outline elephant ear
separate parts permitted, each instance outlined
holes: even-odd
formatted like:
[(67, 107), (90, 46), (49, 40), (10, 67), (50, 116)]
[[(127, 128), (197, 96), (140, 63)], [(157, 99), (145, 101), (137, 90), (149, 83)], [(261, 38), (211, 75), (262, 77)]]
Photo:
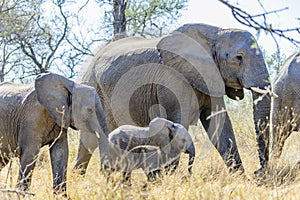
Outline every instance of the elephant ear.
[[(39, 75), (38, 75), (35, 81), (35, 89), (37, 94), (37, 98), (40, 104), (48, 111), (50, 115), (55, 121), (59, 126), (66, 128), (70, 127), (71, 119), (71, 111), (70, 113), (71, 105), (71, 93), (74, 86), (74, 82), (64, 77), (57, 74), (51, 73), (44, 73)], [(62, 118), (62, 112), (64, 108), (64, 118)]]
[(157, 48), (159, 52), (164, 64), (176, 70), (183, 75), (192, 86), (196, 89), (208, 95), (215, 97), (222, 97), (225, 93), (225, 85), (220, 73), (207, 47), (207, 42), (200, 34), (192, 33), (192, 37), (188, 34), (182, 33), (178, 31), (174, 31), (174, 32), (167, 36), (161, 39), (157, 45)]
[(157, 146), (163, 150), (161, 151), (168, 152), (172, 149), (171, 148), (170, 143), (174, 136), (172, 131), (169, 128), (169, 124), (168, 124), (170, 121), (163, 118), (155, 117), (149, 124), (149, 133), (150, 145), (154, 145)]

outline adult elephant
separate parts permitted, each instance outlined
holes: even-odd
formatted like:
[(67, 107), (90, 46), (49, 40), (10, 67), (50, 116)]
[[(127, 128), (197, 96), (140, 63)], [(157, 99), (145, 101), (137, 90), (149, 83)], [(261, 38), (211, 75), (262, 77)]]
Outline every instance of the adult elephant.
[(282, 152), (283, 147), (286, 140), (291, 134), (294, 131), (300, 131), (300, 52), (297, 52), (289, 57), (285, 62), (281, 70), (275, 79), (273, 88), (278, 97), (272, 100), (271, 113), (272, 130), (271, 135), (272, 141), (271, 150), (272, 148), (271, 157), (279, 158)]
[[(243, 88), (250, 89), (256, 87), (256, 91), (252, 90), (253, 100), (256, 100), (260, 95), (256, 93), (269, 86), (269, 75), (264, 62), (263, 56), (253, 36), (248, 31), (232, 29), (224, 29), (204, 24), (186, 24), (164, 37), (155, 39), (127, 38), (110, 43), (98, 52), (89, 66), (82, 79), (97, 89), (103, 103), (105, 114), (110, 132), (122, 124), (130, 124), (142, 126), (147, 126), (150, 120), (157, 116), (164, 117), (176, 123), (180, 123), (187, 128), (192, 124), (196, 124), (199, 118), (211, 141), (216, 148), (231, 171), (244, 170), (237, 146), (231, 123), (225, 108), (224, 94), (233, 99), (243, 99), (244, 95)], [(260, 166), (264, 167), (268, 158), (266, 130), (267, 117), (270, 110), (270, 98), (264, 98), (254, 105), (254, 119), (259, 149)], [(80, 141), (77, 158), (75, 164), (75, 168), (81, 168), (84, 173), (96, 145), (93, 135), (80, 133)]]
[(104, 134), (108, 135), (108, 131), (100, 99), (95, 89), (86, 85), (77, 83), (57, 74), (51, 73), (44, 73), (36, 77), (35, 84), (26, 85), (11, 83), (0, 83), (0, 169), (4, 167), (14, 155), (20, 158), (19, 186), (25, 190), (29, 189), (32, 174), (39, 151), (42, 146), (50, 145), (50, 156), (52, 168), (53, 180), (53, 186), (55, 193), (66, 193), (66, 179), (68, 156), (67, 127), (88, 131), (99, 136), (99, 145), (103, 156), (101, 161), (104, 162), (108, 152), (108, 139), (102, 135)]

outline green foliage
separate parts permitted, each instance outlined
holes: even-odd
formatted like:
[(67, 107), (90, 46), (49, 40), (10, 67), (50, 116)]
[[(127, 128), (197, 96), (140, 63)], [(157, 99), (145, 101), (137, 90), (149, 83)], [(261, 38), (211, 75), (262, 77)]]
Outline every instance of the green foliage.
[[(177, 20), (181, 15), (181, 11), (187, 7), (188, 0), (150, 0), (146, 1), (140, 0), (127, 0), (126, 3), (126, 11), (125, 9), (126, 22), (122, 25), (126, 25), (126, 35), (129, 36), (139, 35), (143, 37), (156, 37), (168, 32), (170, 27), (175, 24)], [(114, 22), (113, 15), (113, 1), (98, 0), (99, 6), (106, 8), (105, 14), (103, 19), (104, 21), (102, 29), (106, 30), (105, 36), (113, 38), (113, 26)]]
[[(281, 51), (276, 51), (270, 54), (264, 50), (263, 52), (265, 61), (270, 75), (271, 76), (271, 80), (275, 79), (274, 78), (279, 72), (283, 64), (286, 59), (286, 55), (280, 52)], [(262, 46), (261, 49), (263, 49)]]
[(127, 18), (127, 29), (129, 35), (133, 35), (150, 36), (160, 36), (163, 34), (163, 30), (168, 28), (170, 25), (174, 24), (180, 15), (180, 11), (186, 8), (186, 4), (188, 0), (152, 0), (148, 1), (138, 0), (131, 0), (128, 4), (127, 9), (125, 13)]

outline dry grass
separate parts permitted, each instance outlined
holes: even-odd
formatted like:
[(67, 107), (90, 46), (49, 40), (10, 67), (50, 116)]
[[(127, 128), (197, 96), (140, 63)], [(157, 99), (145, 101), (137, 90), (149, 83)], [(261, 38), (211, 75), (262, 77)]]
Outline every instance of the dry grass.
[[(188, 161), (188, 157), (184, 154), (181, 160), (180, 166), (176, 173), (170, 176), (166, 176), (154, 183), (150, 183), (146, 184), (146, 177), (141, 170), (135, 171), (132, 176), (132, 186), (128, 186), (121, 184), (120, 174), (115, 174), (111, 182), (107, 183), (105, 177), (100, 173), (99, 162), (99, 154), (97, 151), (93, 156), (87, 171), (86, 177), (82, 177), (77, 173), (73, 173), (71, 170), (75, 159), (78, 142), (78, 135), (74, 132), (69, 133), (70, 152), (67, 183), (68, 194), (70, 199), (299, 199), (298, 189), (300, 185), (299, 177), (300, 178), (298, 166), (294, 164), (299, 159), (300, 143), (295, 141), (300, 141), (299, 135), (293, 134), (287, 140), (280, 160), (274, 163), (268, 174), (260, 180), (256, 179), (253, 174), (254, 170), (258, 169), (259, 167), (251, 109), (247, 104), (240, 102), (238, 106), (233, 110), (229, 108), (229, 112), (235, 131), (240, 154), (246, 171), (244, 175), (229, 175), (225, 166), (218, 153), (210, 143), (206, 135), (200, 126), (190, 128), (190, 132), (194, 137), (197, 153), (192, 176), (188, 178), (187, 165)], [(46, 150), (39, 159), (33, 175), (31, 190), (35, 195), (18, 196), (17, 194), (8, 192), (0, 192), (0, 199), (60, 199), (63, 197), (56, 197), (52, 195), (52, 178), (48, 152)], [(18, 159), (13, 159), (11, 171), (8, 166), (3, 169), (0, 174), (0, 188), (8, 188), (15, 189), (18, 171)], [(8, 172), (9, 174), (6, 185), (1, 183), (5, 183)]]

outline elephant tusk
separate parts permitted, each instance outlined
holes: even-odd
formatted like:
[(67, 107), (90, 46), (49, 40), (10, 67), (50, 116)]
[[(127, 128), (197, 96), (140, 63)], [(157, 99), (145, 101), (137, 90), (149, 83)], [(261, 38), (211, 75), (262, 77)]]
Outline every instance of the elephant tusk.
[(261, 89), (257, 87), (250, 87), (251, 90), (255, 92), (260, 94), (265, 95), (269, 94), (271, 97), (278, 98), (278, 95), (272, 91), (271, 91), (269, 87), (265, 87), (265, 89)]
[(264, 90), (257, 87), (250, 87), (251, 90), (257, 93), (265, 95), (268, 93), (267, 90)]
[(153, 151), (160, 150), (160, 148), (156, 146), (150, 145), (141, 145), (137, 146), (129, 150), (129, 152), (131, 152), (135, 150), (142, 149), (140, 150), (144, 149), (148, 149), (149, 151)]
[(98, 139), (100, 138), (100, 135), (98, 131), (95, 131), (95, 133)]

